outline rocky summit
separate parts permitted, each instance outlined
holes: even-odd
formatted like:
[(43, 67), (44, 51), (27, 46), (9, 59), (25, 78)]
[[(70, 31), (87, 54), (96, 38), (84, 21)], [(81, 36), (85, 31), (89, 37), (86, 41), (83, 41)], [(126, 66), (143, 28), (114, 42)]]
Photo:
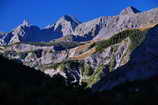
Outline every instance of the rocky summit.
[(119, 15), (113, 16), (103, 16), (87, 22), (81, 22), (73, 16), (67, 15), (63, 16), (53, 24), (51, 24), (43, 28), (40, 28), (31, 24), (25, 20), (24, 22), (10, 32), (5, 33), (1, 32), (0, 35), (0, 54), (10, 59), (14, 59), (17, 61), (22, 63), (27, 66), (32, 67), (52, 77), (58, 74), (65, 78), (66, 84), (76, 84), (80, 85), (87, 84), (86, 87), (90, 88), (94, 91), (99, 91), (110, 90), (116, 86), (129, 81), (142, 80), (149, 78), (153, 76), (158, 75), (158, 68), (157, 64), (158, 60), (158, 47), (158, 8), (157, 8), (142, 12), (133, 7), (128, 7), (121, 11)]

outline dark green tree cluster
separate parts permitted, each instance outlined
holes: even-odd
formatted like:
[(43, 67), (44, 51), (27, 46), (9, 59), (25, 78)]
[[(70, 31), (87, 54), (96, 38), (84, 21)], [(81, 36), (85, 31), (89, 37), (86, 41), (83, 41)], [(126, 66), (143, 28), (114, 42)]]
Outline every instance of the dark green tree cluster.
[(115, 44), (120, 43), (120, 42), (128, 37), (129, 37), (133, 40), (131, 41), (137, 41), (134, 43), (138, 43), (138, 42), (143, 35), (144, 37), (144, 32), (141, 31), (137, 29), (132, 29), (134, 30), (126, 30), (119, 33), (115, 35), (114, 35), (110, 38), (106, 40), (101, 41), (97, 43), (96, 42), (96, 47), (97, 51), (101, 51), (110, 46)]

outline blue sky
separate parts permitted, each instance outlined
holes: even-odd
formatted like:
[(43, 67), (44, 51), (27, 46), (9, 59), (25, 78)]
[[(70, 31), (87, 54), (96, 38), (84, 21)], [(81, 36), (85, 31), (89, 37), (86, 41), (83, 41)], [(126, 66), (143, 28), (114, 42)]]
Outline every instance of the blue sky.
[(127, 7), (129, 6), (133, 6), (142, 11), (158, 7), (158, 0), (0, 0), (0, 31), (5, 32), (9, 31), (14, 28), (19, 24), (25, 19), (29, 20), (31, 24), (37, 25), (41, 27), (43, 27), (49, 24), (53, 23), (60, 17), (66, 14), (68, 14), (74, 16), (80, 20), (81, 21), (87, 21), (91, 19), (98, 18), (96, 17), (102, 16), (117, 15), (122, 9)]

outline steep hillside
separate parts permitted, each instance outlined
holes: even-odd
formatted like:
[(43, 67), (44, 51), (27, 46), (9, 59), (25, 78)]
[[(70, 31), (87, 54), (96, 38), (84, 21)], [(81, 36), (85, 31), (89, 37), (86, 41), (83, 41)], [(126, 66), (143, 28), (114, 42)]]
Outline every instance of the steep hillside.
[(93, 88), (94, 88), (101, 91), (101, 90), (108, 89), (112, 88), (112, 87), (117, 85), (123, 82), (136, 80), (141, 79), (149, 78), (150, 77), (158, 74), (157, 67), (157, 61), (158, 63), (157, 55), (158, 35), (158, 26), (156, 26), (152, 28), (146, 33), (146, 37), (140, 46), (135, 49), (130, 56), (130, 58), (129, 62), (125, 65), (122, 66), (118, 68), (113, 72), (108, 75), (103, 77), (98, 83), (95, 84)]
[(157, 85), (158, 81), (157, 76), (151, 78), (147, 80), (141, 81), (137, 81), (129, 82), (125, 83), (113, 88), (112, 90), (108, 91), (93, 93), (89, 90), (85, 90), (83, 86), (74, 85), (72, 86), (65, 86), (65, 80), (62, 76), (57, 75), (52, 78), (49, 77), (42, 73), (31, 68), (25, 66), (20, 63), (21, 62), (17, 63), (17, 61), (9, 60), (0, 56), (0, 68), (1, 66), (0, 75), (0, 100), (1, 98), (0, 104), (3, 105), (8, 105), (12, 104), (17, 105), (37, 105), (41, 104), (48, 105), (75, 105), (73, 104), (82, 105), (98, 105), (98, 101), (100, 104), (113, 105), (119, 104), (128, 105), (149, 105), (149, 104), (153, 105), (157, 105), (157, 101), (158, 91)]
[(76, 43), (76, 45), (72, 42), (64, 42), (62, 45), (62, 42), (53, 43), (31, 43), (29, 44), (19, 43), (3, 47), (2, 48), (1, 50), (4, 56), (8, 57), (12, 59), (16, 59), (22, 61), (23, 63), (24, 64), (34, 68), (39, 69), (43, 72), (51, 76), (54, 76), (55, 74), (59, 74), (63, 76), (64, 78), (68, 78), (71, 84), (76, 83), (83, 84), (81, 83), (86, 82), (89, 88), (103, 77), (99, 75), (106, 75), (110, 72), (116, 71), (115, 70), (119, 67), (120, 67), (124, 65), (129, 61), (130, 55), (133, 51), (136, 48), (141, 44), (146, 36), (146, 34), (148, 30), (141, 31), (138, 29), (132, 29), (130, 30), (126, 30), (114, 35), (110, 38), (105, 40), (97, 41), (91, 41), (83, 43)]
[(48, 105), (73, 105), (74, 102), (75, 104), (77, 100), (82, 100), (82, 102), (77, 102), (78, 105), (83, 105), (83, 103), (87, 96), (88, 99), (88, 96), (86, 92), (83, 88), (79, 86), (75, 88), (74, 88), (70, 86), (66, 86), (64, 78), (58, 75), (57, 75), (52, 78), (51, 78), (43, 73), (35, 70), (32, 68), (22, 65), (22, 63), (4, 58), (5, 57), (0, 56), (0, 68), (1, 66), (0, 75), (0, 104), (3, 105), (8, 105), (12, 104), (17, 105), (37, 105), (41, 104)]

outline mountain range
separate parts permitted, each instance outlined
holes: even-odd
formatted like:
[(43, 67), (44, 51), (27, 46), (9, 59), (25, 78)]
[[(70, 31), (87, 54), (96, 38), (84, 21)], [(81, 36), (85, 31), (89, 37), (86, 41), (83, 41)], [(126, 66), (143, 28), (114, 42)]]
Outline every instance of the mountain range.
[(69, 15), (65, 15), (53, 24), (51, 24), (43, 28), (40, 28), (31, 24), (25, 20), (24, 22), (10, 32), (0, 32), (0, 54), (9, 59), (14, 59), (18, 62), (20, 62), (24, 65), (31, 67), (44, 73), (48, 75), (53, 78), (54, 76), (58, 74), (65, 78), (65, 84), (76, 84), (80, 85), (87, 84), (86, 87), (91, 89), (95, 92), (96, 91), (101, 91), (110, 90), (119, 85), (126, 82), (138, 80), (142, 80), (150, 78), (158, 74), (157, 58), (158, 56), (157, 51), (158, 53), (158, 8), (157, 8), (142, 12), (137, 9), (133, 7), (129, 7), (122, 10), (119, 15), (113, 16), (104, 16), (91, 20), (87, 22), (81, 22), (74, 17)]
[(1, 43), (2, 45), (7, 44), (11, 44), (19, 42), (37, 42), (41, 41), (48, 42), (52, 40), (60, 38), (66, 36), (64, 37), (72, 36), (69, 38), (73, 41), (79, 41), (83, 42), (84, 41), (95, 40), (105, 38), (103, 39), (108, 38), (117, 33), (127, 29), (144, 27), (151, 24), (156, 24), (157, 22), (157, 17), (158, 19), (157, 13), (158, 9), (156, 8), (145, 12), (141, 12), (135, 8), (133, 7), (128, 7), (121, 11), (119, 15), (115, 16), (103, 16), (92, 20), (87, 22), (81, 22), (72, 16), (68, 15), (66, 15), (62, 17), (53, 24), (51, 24), (43, 28), (39, 28), (38, 26), (31, 25), (28, 21), (24, 20), (22, 24), (21, 24), (10, 32), (6, 33), (1, 33)]

